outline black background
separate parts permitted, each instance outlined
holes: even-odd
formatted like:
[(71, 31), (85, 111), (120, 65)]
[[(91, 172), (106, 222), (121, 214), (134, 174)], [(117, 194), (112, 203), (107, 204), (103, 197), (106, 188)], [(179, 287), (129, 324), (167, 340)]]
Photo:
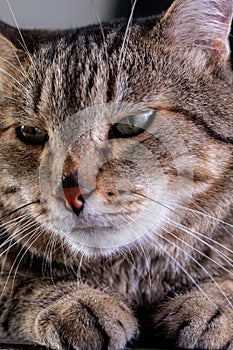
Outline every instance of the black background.
[[(153, 15), (158, 14), (167, 9), (173, 1), (171, 0), (164, 0), (160, 1), (156, 0), (138, 0), (137, 3), (134, 14), (134, 17), (141, 17)], [(126, 17), (128, 18), (132, 7), (133, 1), (134, 0), (117, 0), (116, 3), (114, 13), (115, 11), (115, 17)]]

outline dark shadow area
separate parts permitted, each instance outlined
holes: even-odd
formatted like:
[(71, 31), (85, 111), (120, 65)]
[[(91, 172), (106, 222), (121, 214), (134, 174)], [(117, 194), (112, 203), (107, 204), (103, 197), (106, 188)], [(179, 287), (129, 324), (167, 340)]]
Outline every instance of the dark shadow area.
[[(160, 1), (152, 0), (138, 0), (137, 3), (135, 10), (134, 17), (142, 17), (159, 14), (167, 9), (173, 1), (171, 0), (164, 0)], [(130, 13), (133, 1), (131, 0), (117, 0), (115, 3), (114, 17), (121, 18), (128, 18)]]
[[(3, 350), (48, 350), (48, 349), (44, 347), (31, 344), (7, 344), (1, 343), (0, 345), (0, 349)], [(159, 350), (161, 349), (156, 349), (137, 348), (133, 350)]]

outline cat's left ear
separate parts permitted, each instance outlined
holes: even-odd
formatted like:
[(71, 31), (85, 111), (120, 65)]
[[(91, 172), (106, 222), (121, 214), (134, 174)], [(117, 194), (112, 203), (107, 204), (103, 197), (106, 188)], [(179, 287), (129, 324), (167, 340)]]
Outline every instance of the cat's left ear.
[(6, 80), (7, 78), (7, 74), (10, 74), (10, 72), (16, 60), (16, 54), (17, 50), (13, 44), (1, 34), (0, 35), (0, 91), (2, 91), (5, 78)]
[(9, 58), (13, 55), (14, 55), (17, 50), (13, 44), (1, 34), (0, 35), (0, 51), (1, 55), (0, 56), (2, 59), (1, 61), (0, 59), (0, 65), (2, 65), (2, 61), (3, 61), (8, 58)]
[(207, 64), (210, 65), (222, 65), (228, 60), (230, 53), (229, 37), (233, 13), (233, 0), (175, 0), (161, 21), (164, 29), (164, 34), (170, 42), (175, 43), (176, 46), (187, 48), (190, 47), (199, 47), (205, 55)]

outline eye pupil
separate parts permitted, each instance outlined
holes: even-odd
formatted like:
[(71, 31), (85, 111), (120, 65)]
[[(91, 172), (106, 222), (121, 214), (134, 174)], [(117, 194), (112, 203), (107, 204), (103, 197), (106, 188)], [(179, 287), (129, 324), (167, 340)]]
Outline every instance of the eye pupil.
[(123, 119), (118, 123), (112, 126), (109, 132), (109, 138), (124, 138), (129, 137), (136, 136), (144, 132), (148, 126), (149, 126), (152, 121), (154, 117), (156, 112), (153, 110), (151, 110), (146, 112), (134, 115), (130, 115)]
[(36, 134), (36, 128), (32, 127), (31, 130), (33, 136), (37, 135)]
[(24, 126), (20, 126), (16, 128), (16, 134), (19, 139), (23, 142), (28, 144), (37, 145), (44, 144), (48, 139), (48, 135), (46, 131), (39, 129), (35, 127)]

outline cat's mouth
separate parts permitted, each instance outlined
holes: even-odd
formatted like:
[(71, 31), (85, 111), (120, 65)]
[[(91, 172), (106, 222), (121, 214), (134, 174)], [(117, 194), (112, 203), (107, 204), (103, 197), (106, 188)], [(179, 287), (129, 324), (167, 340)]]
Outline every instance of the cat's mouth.
[(90, 223), (88, 223), (83, 220), (79, 218), (78, 217), (76, 224), (75, 223), (74, 229), (78, 229), (89, 228), (95, 228), (93, 227), (95, 226)]

